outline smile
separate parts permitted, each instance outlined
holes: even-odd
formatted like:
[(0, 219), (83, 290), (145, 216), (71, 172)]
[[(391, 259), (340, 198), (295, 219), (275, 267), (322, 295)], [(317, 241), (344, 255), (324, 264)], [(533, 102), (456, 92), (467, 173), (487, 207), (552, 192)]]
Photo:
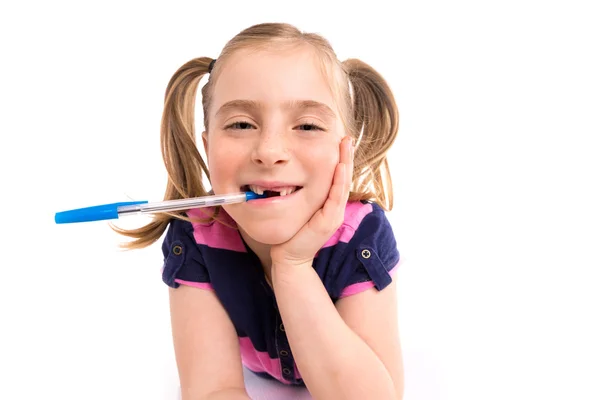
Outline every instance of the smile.
[(251, 191), (259, 195), (266, 195), (267, 198), (276, 197), (281, 197), (289, 195), (303, 188), (300, 186), (284, 186), (270, 187), (252, 184), (249, 185), (245, 185), (241, 187), (241, 191)]

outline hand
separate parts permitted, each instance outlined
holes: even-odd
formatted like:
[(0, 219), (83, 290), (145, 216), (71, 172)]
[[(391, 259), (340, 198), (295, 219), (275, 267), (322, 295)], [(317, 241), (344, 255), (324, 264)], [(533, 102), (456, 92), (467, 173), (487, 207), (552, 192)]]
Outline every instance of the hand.
[(353, 139), (347, 135), (340, 143), (340, 160), (336, 168), (329, 194), (322, 208), (317, 211), (312, 217), (291, 239), (284, 243), (271, 247), (271, 257), (273, 265), (296, 265), (307, 264), (311, 265), (315, 255), (319, 250), (343, 223), (347, 203), (352, 179), (354, 150)]

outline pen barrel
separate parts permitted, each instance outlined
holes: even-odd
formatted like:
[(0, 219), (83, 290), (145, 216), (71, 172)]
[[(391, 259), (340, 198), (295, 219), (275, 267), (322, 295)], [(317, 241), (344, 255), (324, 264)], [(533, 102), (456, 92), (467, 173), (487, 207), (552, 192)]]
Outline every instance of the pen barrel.
[(243, 193), (239, 193), (224, 195), (214, 195), (197, 198), (185, 199), (169, 200), (158, 203), (151, 203), (134, 206), (123, 206), (118, 208), (118, 216), (139, 213), (149, 213), (168, 212), (186, 210), (195, 208), (215, 206), (226, 204), (239, 203), (247, 200), (247, 194), (242, 192)]

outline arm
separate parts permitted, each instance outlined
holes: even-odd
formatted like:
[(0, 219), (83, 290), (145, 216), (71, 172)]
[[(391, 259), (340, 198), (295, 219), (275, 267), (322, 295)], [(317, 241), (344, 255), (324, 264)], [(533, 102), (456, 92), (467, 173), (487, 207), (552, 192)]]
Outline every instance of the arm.
[(397, 319), (396, 285), (394, 281), (380, 293), (373, 289), (339, 300), (336, 309), (317, 274), (310, 265), (299, 266), (273, 265), (273, 281), (275, 293), (290, 345), (299, 369), (312, 395), (317, 399), (403, 399), (403, 373)]
[(216, 400), (220, 399), (237, 400), (249, 400), (244, 384), (238, 338), (234, 327), (214, 292), (181, 285), (178, 289), (169, 288), (172, 330), (174, 345), (181, 386), (182, 400)]

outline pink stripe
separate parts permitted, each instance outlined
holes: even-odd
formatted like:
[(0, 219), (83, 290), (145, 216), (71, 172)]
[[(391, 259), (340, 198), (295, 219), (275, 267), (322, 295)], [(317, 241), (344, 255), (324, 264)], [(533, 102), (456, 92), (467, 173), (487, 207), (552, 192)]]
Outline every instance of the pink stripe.
[(365, 216), (372, 212), (373, 208), (371, 203), (364, 204), (360, 202), (351, 202), (346, 205), (344, 221), (342, 225), (331, 238), (327, 241), (323, 247), (328, 247), (333, 246), (340, 242), (348, 243), (355, 233)]
[[(272, 359), (267, 352), (260, 352), (255, 349), (249, 337), (239, 338), (240, 352), (243, 364), (249, 369), (255, 372), (266, 372), (281, 382), (287, 384), (291, 384), (283, 378), (280, 362), (278, 358)], [(296, 374), (296, 378), (300, 377), (299, 373), (294, 362), (294, 369)]]
[(195, 287), (200, 289), (209, 290), (213, 290), (212, 285), (209, 283), (194, 282), (182, 280), (180, 279), (175, 279), (175, 282), (185, 285)]
[[(344, 288), (339, 298), (347, 297), (367, 290), (375, 286), (373, 281), (365, 281), (367, 282), (362, 282), (350, 285)], [(398, 269), (398, 267), (402, 264), (403, 260), (400, 260), (400, 262), (388, 272), (390, 276), (393, 276)]]
[[(229, 227), (220, 222), (214, 221), (208, 223), (192, 222), (194, 229), (194, 238), (198, 244), (206, 245), (213, 248), (242, 252), (246, 252), (245, 246), (237, 229), (237, 225), (225, 211), (224, 209), (220, 209), (219, 218)], [(207, 208), (205, 209), (192, 209), (187, 213), (190, 218), (206, 218), (212, 215), (214, 208)]]

